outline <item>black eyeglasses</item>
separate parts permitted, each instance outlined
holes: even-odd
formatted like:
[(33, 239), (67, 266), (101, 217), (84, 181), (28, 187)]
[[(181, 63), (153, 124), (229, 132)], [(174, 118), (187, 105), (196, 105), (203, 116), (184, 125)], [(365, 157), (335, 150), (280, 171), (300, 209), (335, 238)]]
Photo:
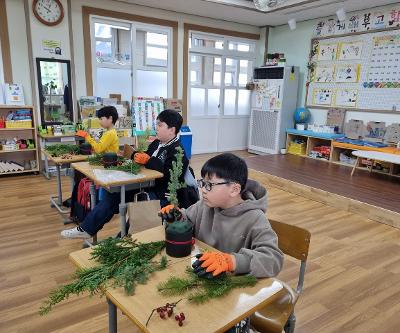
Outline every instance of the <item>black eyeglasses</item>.
[(211, 191), (213, 187), (214, 186), (219, 185), (230, 184), (233, 182), (228, 181), (216, 183), (209, 182), (204, 180), (205, 179), (200, 179), (196, 181), (198, 182), (197, 183), (199, 188), (203, 188), (204, 187), (207, 191)]

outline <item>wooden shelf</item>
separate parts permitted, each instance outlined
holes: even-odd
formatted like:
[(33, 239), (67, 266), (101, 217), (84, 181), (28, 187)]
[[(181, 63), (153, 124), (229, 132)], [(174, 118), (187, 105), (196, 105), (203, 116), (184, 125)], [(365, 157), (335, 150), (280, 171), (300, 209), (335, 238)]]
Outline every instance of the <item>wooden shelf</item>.
[(35, 169), (26, 170), (20, 171), (8, 172), (4, 173), (0, 173), (0, 176), (7, 175), (17, 174), (21, 174), (33, 172), (39, 172), (39, 169), (37, 168)]
[(36, 151), (36, 148), (32, 148), (34, 149), (25, 149), (9, 150), (0, 150), (0, 154), (3, 153), (14, 153), (21, 152), (32, 151)]
[(27, 109), (25, 108), (33, 109), (33, 106), (31, 105), (10, 105), (0, 104), (0, 108), (3, 109)]
[(13, 131), (28, 130), (32, 130), (35, 128), (33, 127), (28, 127), (30, 128), (24, 127), (26, 128), (22, 127), (20, 128), (0, 128), (0, 131)]

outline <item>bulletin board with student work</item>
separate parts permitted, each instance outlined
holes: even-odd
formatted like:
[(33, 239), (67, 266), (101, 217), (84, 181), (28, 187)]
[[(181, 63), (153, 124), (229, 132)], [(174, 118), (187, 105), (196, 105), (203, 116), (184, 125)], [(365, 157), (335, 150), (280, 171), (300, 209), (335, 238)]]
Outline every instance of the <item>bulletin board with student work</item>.
[(400, 26), (383, 31), (367, 31), (341, 36), (320, 37), (312, 39), (310, 56), (306, 102), (307, 107), (320, 108), (342, 108), (348, 110), (371, 112), (379, 112), (400, 114)]
[(162, 98), (152, 98), (138, 97), (134, 97), (132, 103), (131, 109), (132, 119), (134, 126), (135, 134), (139, 135), (144, 133), (147, 129), (151, 131), (152, 134), (155, 134), (156, 126), (156, 120), (158, 116), (164, 109), (164, 104)]

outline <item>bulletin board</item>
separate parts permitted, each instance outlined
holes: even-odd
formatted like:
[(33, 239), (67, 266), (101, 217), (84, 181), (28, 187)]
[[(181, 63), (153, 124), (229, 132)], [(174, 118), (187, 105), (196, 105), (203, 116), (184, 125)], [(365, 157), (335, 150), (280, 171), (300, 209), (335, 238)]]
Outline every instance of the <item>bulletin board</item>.
[(385, 31), (373, 32), (371, 31), (345, 35), (340, 37), (335, 36), (314, 38), (311, 43), (312, 48), (309, 61), (308, 84), (306, 98), (306, 106), (316, 108), (344, 108), (348, 110), (393, 113), (400, 114), (400, 27)]
[(164, 106), (162, 98), (152, 98), (138, 97), (134, 97), (132, 102), (132, 106), (131, 111), (133, 123), (135, 127), (135, 134), (141, 134), (148, 129), (153, 133), (156, 129), (156, 119), (160, 112), (164, 110)]

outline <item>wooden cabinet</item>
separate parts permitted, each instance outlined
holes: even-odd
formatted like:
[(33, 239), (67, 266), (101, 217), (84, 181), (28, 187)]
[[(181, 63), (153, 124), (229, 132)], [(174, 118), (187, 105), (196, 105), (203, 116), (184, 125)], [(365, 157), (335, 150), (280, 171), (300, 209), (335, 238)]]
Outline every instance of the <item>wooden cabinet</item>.
[[(38, 144), (36, 130), (37, 127), (35, 109), (31, 106), (0, 105), (0, 118), (5, 119), (9, 112), (15, 112), (19, 110), (29, 110), (32, 116), (32, 121), (10, 122), (6, 121), (6, 128), (0, 128), (0, 140), (1, 144), (0, 149), (0, 176), (12, 174), (35, 172), (39, 172), (39, 163)], [(34, 146), (23, 149), (11, 145), (7, 145), (7, 142), (11, 142), (15, 139), (30, 140), (31, 144), (33, 142)], [(20, 166), (21, 170), (7, 171), (7, 162), (13, 162)], [(19, 148), (17, 149), (10, 149), (12, 148)]]

